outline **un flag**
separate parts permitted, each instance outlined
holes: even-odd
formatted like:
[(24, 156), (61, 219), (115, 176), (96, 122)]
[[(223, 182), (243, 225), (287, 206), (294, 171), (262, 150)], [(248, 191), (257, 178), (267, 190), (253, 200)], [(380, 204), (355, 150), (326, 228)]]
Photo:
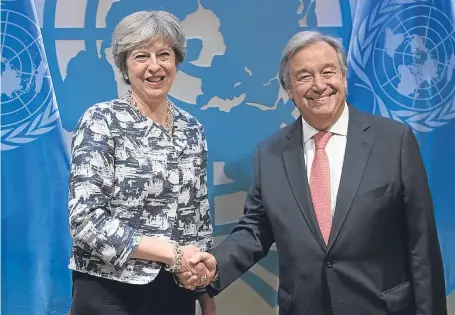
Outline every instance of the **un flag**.
[(66, 152), (59, 115), (55, 100), (39, 26), (33, 2), (28, 0), (2, 1), (1, 8), (1, 196), (1, 315), (26, 315), (63, 314), (68, 311), (71, 300), (71, 277), (67, 266), (71, 245), (68, 230), (67, 199), (67, 179), (69, 171), (69, 159)]
[(349, 101), (361, 110), (368, 111), (403, 122), (411, 127), (418, 138), (429, 180), (435, 207), (435, 215), (444, 260), (447, 294), (455, 291), (455, 217), (454, 213), (455, 205), (455, 119), (455, 51), (454, 12), (453, 1), (423, 0), (371, 0), (358, 2), (349, 50)]

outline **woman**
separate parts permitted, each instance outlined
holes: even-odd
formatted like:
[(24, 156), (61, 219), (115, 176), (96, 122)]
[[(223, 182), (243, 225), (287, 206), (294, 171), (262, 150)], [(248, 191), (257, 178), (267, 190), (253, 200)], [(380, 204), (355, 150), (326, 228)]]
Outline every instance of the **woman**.
[[(167, 97), (175, 78), (176, 68), (185, 58), (185, 40), (179, 20), (171, 14), (161, 11), (141, 11), (125, 17), (115, 29), (112, 42), (114, 60), (130, 90), (125, 97), (97, 104), (88, 109), (78, 123), (73, 139), (70, 185), (70, 228), (73, 239), (73, 253), (70, 263), (73, 274), (73, 303), (71, 314), (78, 315), (103, 314), (154, 315), (166, 314), (193, 315), (195, 311), (195, 297), (199, 298), (203, 314), (215, 314), (214, 301), (205, 293), (198, 294), (180, 287), (172, 274), (190, 270), (195, 274), (193, 281), (204, 273), (187, 262), (194, 252), (210, 248), (212, 244), (212, 231), (206, 183), (207, 146), (202, 126), (195, 118), (173, 104)], [(208, 284), (204, 275), (197, 282), (201, 288)]]

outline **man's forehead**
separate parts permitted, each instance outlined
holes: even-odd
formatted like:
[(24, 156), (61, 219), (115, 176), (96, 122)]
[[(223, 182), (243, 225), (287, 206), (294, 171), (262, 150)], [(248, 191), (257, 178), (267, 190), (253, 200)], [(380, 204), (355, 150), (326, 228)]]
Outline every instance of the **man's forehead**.
[(300, 59), (304, 60), (311, 59), (317, 59), (321, 61), (325, 61), (320, 58), (337, 58), (337, 53), (336, 49), (329, 44), (325, 42), (318, 42), (307, 46), (299, 48), (295, 51), (290, 59), (291, 61)]

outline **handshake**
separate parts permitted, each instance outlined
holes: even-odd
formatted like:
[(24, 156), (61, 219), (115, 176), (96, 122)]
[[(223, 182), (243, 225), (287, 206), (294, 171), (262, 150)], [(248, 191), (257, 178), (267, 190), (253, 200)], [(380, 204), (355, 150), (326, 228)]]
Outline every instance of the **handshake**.
[(215, 257), (209, 253), (200, 251), (200, 249), (189, 244), (188, 246), (176, 247), (176, 255), (174, 263), (174, 273), (180, 283), (181, 286), (187, 289), (192, 290), (205, 287), (211, 283), (217, 272), (217, 263)]

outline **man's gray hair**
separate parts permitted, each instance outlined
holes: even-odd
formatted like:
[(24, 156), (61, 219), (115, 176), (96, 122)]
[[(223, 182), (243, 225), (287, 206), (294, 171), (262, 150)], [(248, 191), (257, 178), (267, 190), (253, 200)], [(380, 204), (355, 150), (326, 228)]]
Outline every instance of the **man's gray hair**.
[(336, 38), (313, 31), (303, 31), (294, 35), (288, 42), (283, 51), (282, 57), (280, 65), (279, 77), (281, 85), (285, 90), (289, 88), (290, 82), (290, 78), (288, 66), (289, 60), (302, 49), (319, 42), (325, 42), (332, 46), (336, 51), (342, 74), (346, 77), (347, 69), (347, 61), (346, 54), (342, 45)]
[(122, 79), (129, 85), (129, 80), (125, 78), (127, 71), (127, 67), (126, 58), (129, 51), (152, 44), (157, 41), (163, 40), (169, 44), (173, 49), (176, 57), (176, 67), (185, 59), (185, 46), (186, 42), (182, 26), (180, 21), (177, 17), (166, 11), (139, 11), (124, 17), (116, 27), (113, 34), (112, 41), (112, 52), (115, 64), (122, 74)]

